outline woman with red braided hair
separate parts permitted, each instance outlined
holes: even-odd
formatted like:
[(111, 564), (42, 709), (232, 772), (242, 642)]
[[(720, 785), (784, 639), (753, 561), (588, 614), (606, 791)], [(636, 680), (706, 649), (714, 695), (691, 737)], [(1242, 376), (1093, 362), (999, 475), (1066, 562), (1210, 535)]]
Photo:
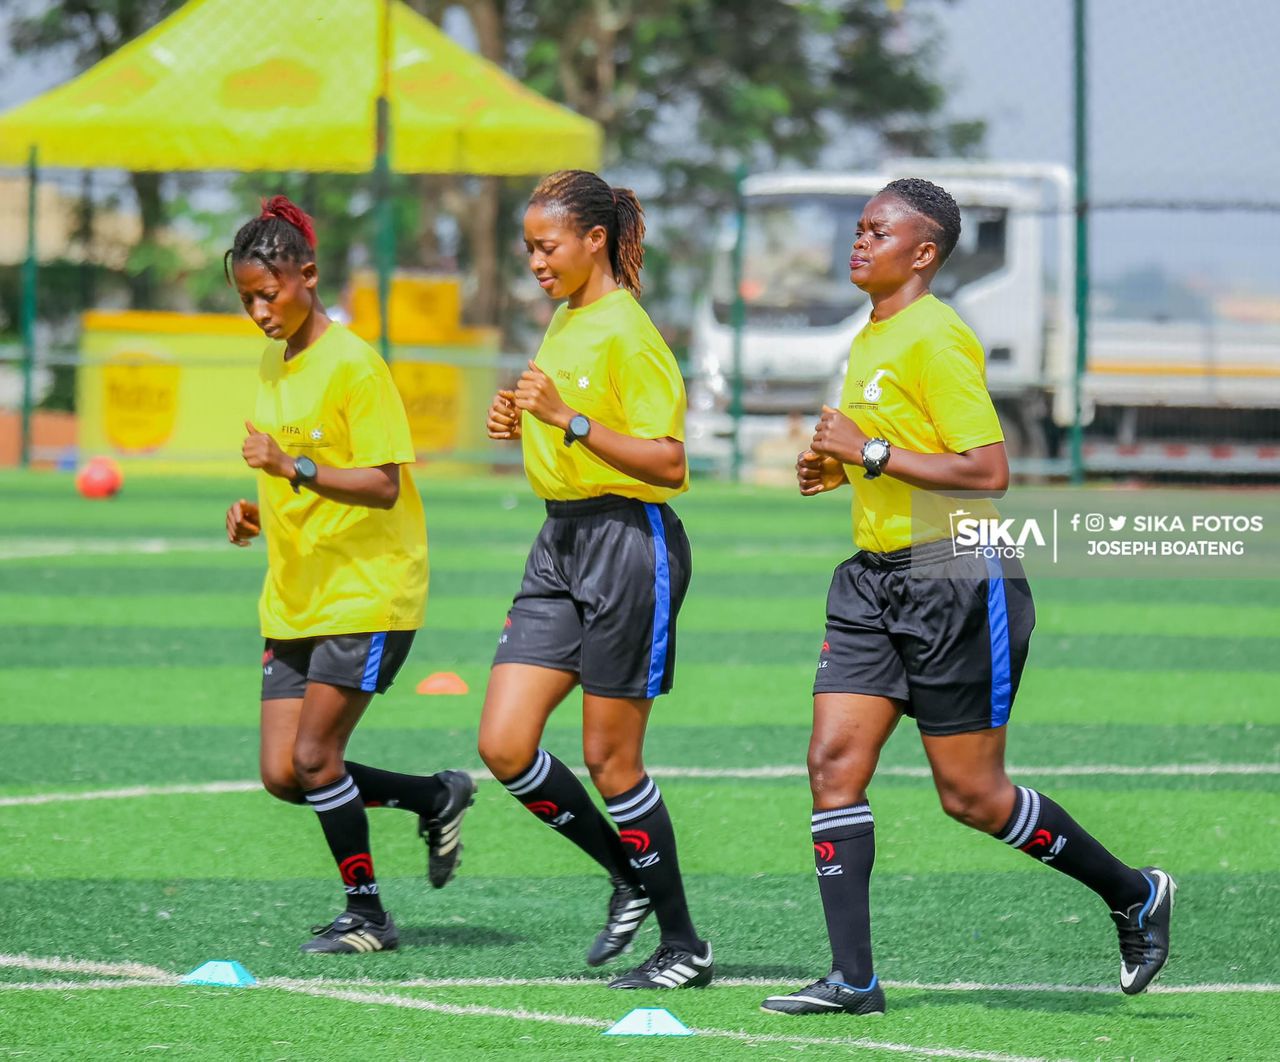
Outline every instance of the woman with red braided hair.
[(462, 770), (427, 776), (400, 774), (345, 761), (346, 743), (375, 693), (385, 693), (403, 663), (424, 616), (428, 572), (424, 514), (409, 468), (415, 457), (404, 409), (386, 364), (368, 344), (327, 317), (316, 290), (315, 235), (310, 217), (281, 195), (238, 231), (223, 266), (249, 316), (271, 341), (260, 364), (257, 404), (241, 451), (246, 464), (258, 471), (258, 504), (242, 499), (230, 507), (225, 521), (230, 542), (241, 547), (265, 531), (269, 567), (258, 607), (265, 642), (261, 700), (261, 773), (265, 789), (281, 800), (314, 808), (343, 880), (347, 908), (330, 923), (316, 927), (303, 952), (352, 953), (392, 949), (399, 943), (395, 923), (383, 909), (370, 850), (366, 806), (398, 807), (418, 814), (418, 830), (428, 846), (428, 879), (437, 889), (451, 880), (459, 860), (461, 819), (473, 800), (475, 784)]
[[(566, 300), (555, 313), (540, 349), (514, 389), (497, 392), (487, 418), (490, 438), (522, 441), (525, 468), (535, 494), (545, 500), (548, 518), (534, 544), (497, 650), (480, 723), (479, 753), (490, 770), (525, 807), (596, 861), (610, 877), (613, 889), (604, 926), (587, 952), (587, 964), (600, 965), (625, 950), (652, 906), (660, 927), (660, 946), (646, 962), (609, 982), (611, 988), (672, 988), (705, 986), (712, 978), (712, 947), (696, 933), (685, 901), (672, 824), (658, 787), (645, 772), (641, 746), (654, 698), (671, 690), (675, 657), (675, 622), (690, 579), (690, 551), (683, 527), (666, 501), (688, 488), (683, 436), (686, 399), (681, 376), (673, 354), (636, 300), (643, 257), (644, 214), (635, 195), (585, 171), (562, 171), (545, 178), (533, 192), (523, 220), (529, 266), (549, 298)], [(583, 690), (583, 744), (586, 766), (617, 830), (604, 818), (571, 770), (539, 745), (550, 714), (578, 684)]]

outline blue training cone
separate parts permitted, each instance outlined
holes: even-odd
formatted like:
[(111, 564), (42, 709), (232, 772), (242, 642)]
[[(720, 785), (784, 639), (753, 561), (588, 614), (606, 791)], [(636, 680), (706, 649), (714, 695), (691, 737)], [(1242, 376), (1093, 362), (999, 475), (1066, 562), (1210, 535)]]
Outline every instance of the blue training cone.
[(204, 963), (181, 979), (182, 984), (222, 986), (227, 987), (244, 987), (256, 985), (257, 981), (249, 971), (238, 961), (221, 961), (213, 960)]
[(637, 1008), (625, 1015), (611, 1027), (604, 1031), (603, 1035), (660, 1036), (690, 1036), (695, 1034), (669, 1011), (664, 1008)]

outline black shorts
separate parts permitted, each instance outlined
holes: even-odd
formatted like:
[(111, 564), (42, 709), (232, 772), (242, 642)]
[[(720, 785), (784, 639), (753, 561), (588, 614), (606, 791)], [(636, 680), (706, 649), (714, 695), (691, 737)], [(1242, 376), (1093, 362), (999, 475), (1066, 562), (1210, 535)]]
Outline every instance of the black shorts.
[(610, 496), (547, 504), (548, 517), (530, 551), (521, 585), (500, 636), (494, 663), (524, 663), (577, 673), (584, 692), (606, 697), (651, 698), (671, 690), (676, 656), (676, 619), (688, 586), (691, 570), (690, 548), (682, 524), (669, 506)]
[(308, 681), (382, 694), (389, 688), (408, 655), (416, 633), (412, 631), (385, 632), (320, 636), (298, 639), (266, 639), (264, 646), (262, 700), (303, 698)]
[(1033, 599), (1019, 561), (956, 553), (951, 540), (884, 554), (861, 552), (840, 565), (834, 572), (827, 600), (827, 629), (814, 684), (814, 693), (858, 693), (901, 699), (923, 734), (946, 735), (999, 727), (1007, 722), (1025, 663), (1035, 619)]

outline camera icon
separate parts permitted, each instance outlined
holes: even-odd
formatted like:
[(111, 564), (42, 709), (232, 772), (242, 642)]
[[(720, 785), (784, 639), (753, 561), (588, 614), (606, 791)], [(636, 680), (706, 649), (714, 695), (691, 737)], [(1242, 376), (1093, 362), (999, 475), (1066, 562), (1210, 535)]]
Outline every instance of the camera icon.
[(1084, 523), (1086, 532), (1096, 533), (1103, 531), (1106, 525), (1105, 517), (1099, 513), (1090, 513), (1085, 516)]

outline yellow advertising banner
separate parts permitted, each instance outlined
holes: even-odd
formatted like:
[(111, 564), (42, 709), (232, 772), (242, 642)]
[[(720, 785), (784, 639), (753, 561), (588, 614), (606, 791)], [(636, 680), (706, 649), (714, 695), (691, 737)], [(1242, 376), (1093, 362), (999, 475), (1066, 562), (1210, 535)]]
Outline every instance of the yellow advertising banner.
[[(245, 421), (254, 410), (259, 364), (266, 341), (249, 319), (234, 315), (94, 311), (83, 315), (82, 362), (77, 375), (78, 442), (81, 459), (107, 454), (129, 467), (154, 471), (236, 475), (246, 471), (240, 457)], [(486, 448), (483, 414), (498, 379), (493, 364), (497, 336), (485, 330), (455, 329), (455, 344), (447, 348), (415, 347), (394, 354), (390, 369), (406, 408), (415, 449), (420, 458), (475, 460)], [(450, 364), (418, 360), (436, 352)]]
[(78, 446), (83, 459), (104, 453), (130, 465), (137, 463), (159, 471), (193, 471), (236, 474), (244, 469), (239, 457), (245, 418), (253, 411), (258, 369), (265, 340), (250, 320), (230, 315), (95, 311), (83, 315), (82, 364), (77, 375)]

